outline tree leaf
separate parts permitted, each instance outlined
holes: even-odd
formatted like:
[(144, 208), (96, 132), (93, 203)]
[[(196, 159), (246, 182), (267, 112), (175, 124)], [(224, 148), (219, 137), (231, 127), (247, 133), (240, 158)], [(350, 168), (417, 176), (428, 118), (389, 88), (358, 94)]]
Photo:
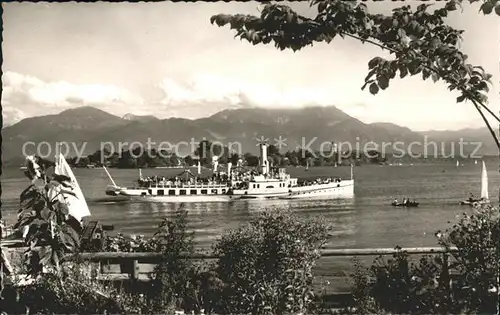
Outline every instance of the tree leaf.
[(389, 78), (385, 75), (381, 75), (377, 77), (378, 85), (382, 90), (385, 90), (389, 85)]
[(466, 95), (462, 95), (458, 97), (457, 98), (457, 103), (463, 102), (466, 98)]
[(327, 4), (325, 1), (321, 1), (318, 5), (318, 13), (323, 13), (321, 12), (325, 11)]
[(399, 65), (400, 78), (404, 78), (408, 73), (407, 67), (404, 65)]
[(439, 76), (438, 74), (434, 72), (434, 73), (431, 74), (431, 77), (434, 83), (438, 81), (439, 80)]
[(34, 203), (32, 207), (37, 213), (41, 211), (46, 207), (46, 203), (45, 199), (41, 198), (42, 199), (39, 199)]
[(368, 64), (370, 70), (371, 69), (372, 69), (379, 65), (380, 63), (383, 59), (379, 57), (374, 57), (376, 58), (371, 59)]
[(378, 85), (376, 85), (378, 84), (374, 82), (370, 85), (369, 89), (370, 93), (374, 95), (376, 95), (378, 93), (379, 89)]
[(71, 178), (64, 175), (54, 174), (52, 179), (64, 186), (67, 187), (72, 187), (71, 182)]
[(30, 244), (34, 242), (37, 243), (38, 240), (35, 240), (35, 235), (36, 237), (39, 233), (40, 229), (38, 224), (30, 224), (29, 227), (28, 233), (26, 234), (25, 241), (26, 243)]
[(426, 9), (432, 5), (433, 4), (422, 4), (417, 7), (417, 11), (421, 11), (422, 12), (426, 10)]
[(428, 79), (431, 74), (431, 71), (425, 68), (422, 71), (422, 76), (423, 80), (424, 80)]
[(408, 66), (408, 70), (411, 75), (414, 75), (420, 72), (420, 62), (416, 60), (413, 60)]
[(500, 15), (500, 4), (497, 4), (495, 8), (495, 12), (499, 17)]
[(60, 194), (64, 194), (62, 195), (66, 194), (71, 195), (75, 197), (77, 197), (75, 193), (73, 191), (61, 189), (60, 192)]
[[(480, 8), (479, 11), (481, 11), (486, 15), (491, 13), (494, 7), (494, 4), (488, 1), (487, 1), (483, 3)], [(496, 12), (496, 9), (495, 10)]]
[(479, 87), (477, 88), (485, 91), (485, 92), (489, 92), (489, 88), (487, 83), (484, 81), (483, 81), (479, 83), (477, 87)]
[(20, 198), (20, 206), (23, 208), (31, 208), (35, 202), (41, 198), (41, 193), (37, 187), (33, 185), (31, 185), (21, 193)]
[(42, 248), (41, 247), (39, 256), (40, 258), (40, 264), (43, 266), (47, 266), (51, 260), (52, 256), (52, 252), (50, 249)]
[(24, 216), (17, 221), (13, 227), (13, 229), (18, 229), (18, 228), (26, 226), (32, 223), (35, 219), (35, 217), (33, 216)]
[(445, 6), (445, 9), (448, 11), (453, 11), (457, 10), (457, 8), (456, 1), (454, 0), (447, 2)]

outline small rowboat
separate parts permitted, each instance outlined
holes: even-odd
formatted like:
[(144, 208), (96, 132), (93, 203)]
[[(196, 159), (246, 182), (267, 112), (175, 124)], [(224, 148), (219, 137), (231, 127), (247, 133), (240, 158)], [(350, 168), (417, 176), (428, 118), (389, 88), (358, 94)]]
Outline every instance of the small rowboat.
[(397, 207), (418, 207), (419, 203), (417, 202), (409, 202), (405, 203), (401, 202), (392, 202), (392, 204), (390, 205)]

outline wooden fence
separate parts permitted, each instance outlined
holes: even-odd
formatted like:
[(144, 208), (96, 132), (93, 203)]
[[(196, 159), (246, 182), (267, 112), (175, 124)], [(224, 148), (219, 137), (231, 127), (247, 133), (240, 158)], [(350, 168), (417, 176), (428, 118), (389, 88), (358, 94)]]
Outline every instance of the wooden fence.
[[(64, 261), (78, 260), (92, 262), (98, 266), (98, 279), (113, 281), (134, 280), (145, 281), (149, 280), (149, 274), (153, 271), (154, 267), (161, 259), (161, 254), (150, 252), (98, 252), (94, 253), (81, 253), (77, 255), (71, 255), (64, 257)], [(393, 255), (399, 251), (403, 251), (410, 255), (443, 254), (443, 261), (448, 265), (448, 258), (451, 252), (439, 247), (418, 247), (416, 248), (406, 248), (398, 250), (393, 248), (346, 249), (325, 249), (321, 250), (321, 257), (318, 265), (324, 272), (328, 273), (329, 268), (336, 268), (336, 260), (348, 257), (356, 257), (381, 256)], [(348, 283), (349, 275), (341, 271), (335, 276), (326, 276), (325, 279), (334, 279), (338, 288), (333, 288), (330, 293), (343, 294), (348, 293), (350, 285)], [(219, 257), (209, 254), (196, 254), (182, 257), (183, 259), (204, 260), (213, 260)], [(344, 266), (351, 267), (352, 263), (349, 261), (344, 261)], [(456, 248), (452, 248), (451, 251), (456, 251)], [(444, 272), (448, 273), (446, 267)]]

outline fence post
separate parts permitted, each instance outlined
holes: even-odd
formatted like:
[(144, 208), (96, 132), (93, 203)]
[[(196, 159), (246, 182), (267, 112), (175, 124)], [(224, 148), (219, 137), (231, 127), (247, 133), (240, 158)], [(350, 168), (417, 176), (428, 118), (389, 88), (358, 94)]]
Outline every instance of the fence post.
[(134, 259), (131, 264), (131, 271), (130, 276), (131, 280), (135, 281), (138, 280), (139, 272), (138, 260)]
[(450, 276), (449, 267), (449, 254), (447, 253), (443, 253), (443, 270), (441, 276), (443, 286), (444, 284), (450, 291), (448, 292), (451, 292), (452, 286), (452, 281)]

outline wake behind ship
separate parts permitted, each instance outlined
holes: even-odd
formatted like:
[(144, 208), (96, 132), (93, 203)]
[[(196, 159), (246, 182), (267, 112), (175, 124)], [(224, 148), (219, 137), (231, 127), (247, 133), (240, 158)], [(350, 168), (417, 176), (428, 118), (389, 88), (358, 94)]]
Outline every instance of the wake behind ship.
[(141, 175), (137, 187), (129, 188), (117, 186), (108, 171), (105, 169), (112, 183), (106, 190), (106, 194), (116, 196), (123, 196), (134, 199), (163, 202), (222, 202), (243, 199), (300, 199), (304, 198), (335, 199), (346, 199), (354, 197), (354, 187), (353, 170), (351, 164), (351, 179), (347, 180), (339, 178), (318, 179), (312, 182), (299, 182), (297, 178), (292, 178), (284, 168), (271, 168), (267, 156), (267, 144), (261, 144), (258, 170), (245, 169), (239, 166), (234, 169), (229, 162), (225, 172), (218, 172), (218, 161), (214, 160), (213, 174), (211, 178), (199, 178), (201, 165), (198, 163), (198, 175), (193, 174), (187, 169), (174, 178), (157, 177), (144, 180)]

